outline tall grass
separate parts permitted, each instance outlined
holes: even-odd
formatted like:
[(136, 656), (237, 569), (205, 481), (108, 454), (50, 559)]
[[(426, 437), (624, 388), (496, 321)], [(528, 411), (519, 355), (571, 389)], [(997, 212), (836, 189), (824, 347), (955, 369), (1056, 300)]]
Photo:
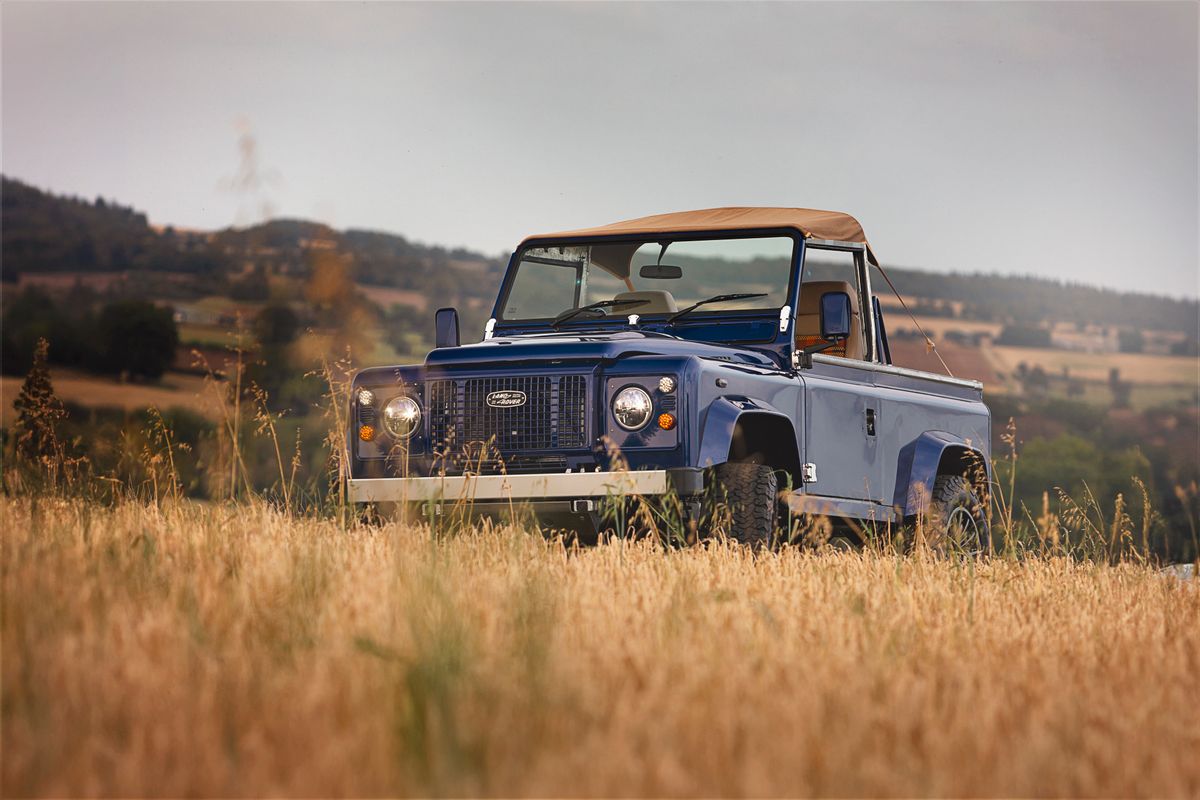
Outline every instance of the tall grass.
[[(918, 530), (855, 528), (863, 549), (842, 553), (826, 546), (834, 532), (826, 520), (801, 520), (785, 533), (790, 546), (758, 553), (717, 540), (699, 544), (678, 497), (662, 505), (613, 503), (613, 523), (652, 532), (638, 541), (614, 538), (584, 550), (539, 535), (518, 508), (514, 525), (472, 524), (461, 507), (422, 523), (358, 522), (344, 495), (347, 364), (326, 364), (326, 488), (298, 485), (299, 445), (290, 457), (265, 394), (252, 386), (248, 401), (213, 375), (223, 414), (212, 470), (217, 502), (199, 503), (184, 497), (178, 462), (184, 448), (160, 414), (126, 451), (131, 462), (120, 478), (94, 474), (53, 435), (34, 460), (6, 450), (0, 514), (0, 790), (7, 795), (1075, 795), (1200, 796), (1200, 716), (1193, 713), (1200, 652), (1200, 587), (1156, 572), (1148, 557), (1156, 516), (1146, 497), (1105, 510), (1094, 496), (1044, 498), (1041, 512), (1014, 505), (1011, 484), (993, 487), (994, 557), (976, 561), (939, 557)], [(277, 479), (268, 490), (251, 485), (241, 450), (254, 435), (270, 444)], [(998, 472), (1010, 480), (1018, 461), (1014, 447)], [(1189, 486), (1178, 497), (1194, 510), (1198, 492)]]
[(334, 518), (297, 519), (264, 502), (218, 505), (123, 502), (104, 508), (81, 498), (25, 497), (1, 499), (3, 794), (20, 795), (828, 795), (853, 796), (980, 795), (1196, 796), (1200, 789), (1200, 717), (1194, 712), (1200, 657), (1200, 588), (1136, 563), (1107, 564), (1052, 556), (962, 562), (930, 557), (790, 548), (771, 554), (717, 543), (679, 550), (620, 539), (580, 551), (515, 528), (485, 526), (470, 536), (435, 536), (426, 525), (343, 526)]
[[(1016, 447), (1017, 433), (1010, 419), (1001, 439), (1008, 449), (995, 458), (991, 516), (994, 551), (1010, 557), (1061, 556), (1116, 564), (1122, 561), (1149, 563), (1158, 561), (1158, 554), (1170, 550), (1163, 538), (1166, 533), (1162, 517), (1153, 507), (1150, 492), (1143, 481), (1134, 475), (1130, 480), (1138, 496), (1131, 500), (1120, 493), (1113, 499), (1110, 511), (1085, 482), (1077, 496), (1072, 496), (1059, 486), (1049, 487), (1043, 492), (1041, 509), (1030, 509), (1017, 498), (1016, 481), (1020, 458)], [(1200, 565), (1200, 538), (1197, 534), (1197, 521), (1200, 517), (1200, 493), (1194, 483), (1188, 486), (1175, 486), (1175, 493), (1190, 534), (1190, 547), (1183, 548)]]
[[(205, 454), (187, 458), (189, 471), (204, 473), (211, 500), (261, 500), (295, 513), (336, 516), (345, 527), (358, 511), (347, 502), (348, 455), (347, 438), (349, 394), (354, 368), (349, 352), (335, 361), (321, 355), (319, 367), (304, 377), (318, 379), (324, 387), (317, 413), (289, 423), (295, 439), (289, 452), (284, 436), (285, 413), (272, 410), (267, 392), (247, 377), (245, 328), (241, 327), (224, 372), (214, 369), (196, 352), (196, 366), (203, 369), (220, 418)], [(1011, 557), (1064, 556), (1115, 563), (1129, 559), (1151, 561), (1164, 554), (1200, 558), (1200, 493), (1194, 483), (1174, 490), (1191, 539), (1169, 535), (1162, 517), (1152, 506), (1151, 493), (1138, 477), (1131, 480), (1139, 497), (1118, 496), (1105, 502), (1085, 484), (1075, 497), (1048, 485), (1040, 509), (1029, 509), (1016, 495), (1019, 455), (1012, 420), (1001, 438), (1007, 449), (994, 461), (994, 479), (987, 491), (992, 532), (990, 551)], [(35, 457), (21, 456), (21, 435), (7, 437), (3, 478), (5, 493), (49, 492), (102, 499), (133, 498), (160, 504), (166, 497), (177, 502), (185, 491), (179, 463), (190, 447), (176, 438), (163, 414), (151, 408), (145, 431), (123, 432), (117, 474), (101, 474), (55, 432), (66, 411), (51, 392), (37, 396), (32, 421), (44, 445)], [(728, 522), (718, 506), (699, 520), (677, 496), (656, 504), (605, 502), (605, 523), (622, 532), (632, 526), (673, 544), (695, 543), (700, 527), (719, 527)], [(916, 546), (945, 549), (945, 541), (938, 541), (938, 526), (919, 516), (906, 526), (850, 524), (849, 539), (887, 553)], [(835, 533), (823, 519), (792, 520), (780, 533), (781, 541), (811, 545), (828, 540)], [(451, 510), (452, 529), (469, 528), (469, 509), (458, 502)], [(480, 461), (497, 455), (492, 442), (473, 443)], [(968, 479), (981, 486), (987, 483), (982, 464), (972, 465)], [(619, 450), (607, 454), (615, 469), (626, 464)], [(258, 451), (257, 473), (252, 480), (249, 451)], [(391, 457), (403, 465), (408, 455), (401, 446)], [(305, 468), (315, 454), (323, 469)], [(46, 343), (39, 343), (44, 361)], [(308, 453), (301, 445), (309, 437)]]

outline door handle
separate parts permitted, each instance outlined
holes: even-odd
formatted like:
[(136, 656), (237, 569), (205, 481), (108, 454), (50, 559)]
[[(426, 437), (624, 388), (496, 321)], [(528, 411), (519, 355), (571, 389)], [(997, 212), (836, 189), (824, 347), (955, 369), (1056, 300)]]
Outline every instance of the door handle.
[(866, 411), (866, 432), (868, 436), (876, 436), (876, 413), (875, 409), (869, 408)]

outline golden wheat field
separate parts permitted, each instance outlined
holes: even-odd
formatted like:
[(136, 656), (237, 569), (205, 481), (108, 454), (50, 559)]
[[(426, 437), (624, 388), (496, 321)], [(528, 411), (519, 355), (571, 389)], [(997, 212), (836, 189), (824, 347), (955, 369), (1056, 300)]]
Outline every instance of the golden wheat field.
[(1200, 591), (1196, 585), (1130, 563), (1116, 567), (1045, 558), (964, 563), (927, 557), (789, 549), (761, 554), (721, 544), (678, 550), (623, 540), (579, 551), (511, 527), (438, 538), (421, 526), (340, 526), (333, 521), (292, 519), (263, 505), (96, 506), (78, 500), (0, 499), (3, 528), (3, 795), (8, 796), (376, 796), (380, 795), (609, 796), (1197, 796), (1200, 792)]

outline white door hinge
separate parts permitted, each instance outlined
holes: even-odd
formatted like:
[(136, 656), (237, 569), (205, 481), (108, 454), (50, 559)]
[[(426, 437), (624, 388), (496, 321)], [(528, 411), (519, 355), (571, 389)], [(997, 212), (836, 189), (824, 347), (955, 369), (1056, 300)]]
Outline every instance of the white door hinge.
[(806, 463), (802, 465), (802, 479), (805, 484), (813, 483), (817, 482), (817, 471), (815, 463)]

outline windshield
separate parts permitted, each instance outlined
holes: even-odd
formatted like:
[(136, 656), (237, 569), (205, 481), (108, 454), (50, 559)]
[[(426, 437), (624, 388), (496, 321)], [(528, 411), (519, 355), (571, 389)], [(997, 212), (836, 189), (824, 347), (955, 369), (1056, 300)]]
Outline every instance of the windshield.
[[(716, 296), (735, 294), (753, 296), (700, 305), (687, 318), (738, 311), (777, 310), (786, 304), (795, 242), (788, 236), (678, 241), (658, 240), (592, 243), (528, 248), (523, 250), (501, 307), (501, 321), (550, 321), (567, 317), (571, 323), (611, 318), (670, 316)], [(605, 307), (587, 309), (598, 302)]]

